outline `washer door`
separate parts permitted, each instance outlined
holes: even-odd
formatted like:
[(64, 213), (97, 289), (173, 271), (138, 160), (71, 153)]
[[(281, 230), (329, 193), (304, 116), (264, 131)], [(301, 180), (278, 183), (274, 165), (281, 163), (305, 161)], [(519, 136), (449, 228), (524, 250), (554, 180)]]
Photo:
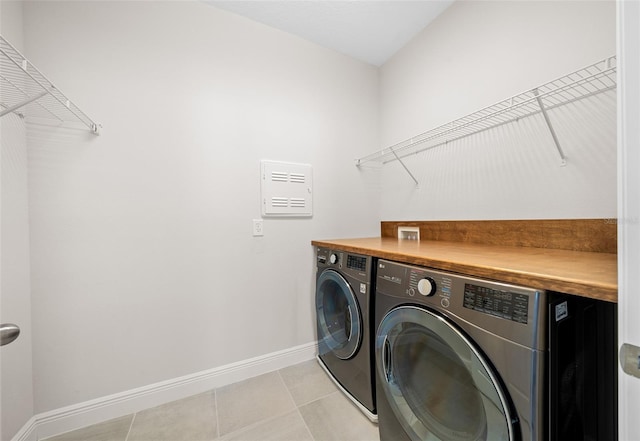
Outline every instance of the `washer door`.
[(442, 317), (425, 309), (411, 306), (404, 306), (391, 310), (381, 321), (376, 337), (376, 367), (384, 395), (407, 434), (412, 441), (435, 440), (449, 441), (504, 440), (514, 440), (514, 429), (505, 394), (491, 367), (466, 336)]
[(359, 349), (363, 331), (361, 318), (357, 300), (349, 284), (342, 275), (333, 270), (324, 270), (316, 282), (316, 305), (318, 325), (318, 337), (328, 348), (334, 354), (339, 358), (345, 360), (354, 356)]

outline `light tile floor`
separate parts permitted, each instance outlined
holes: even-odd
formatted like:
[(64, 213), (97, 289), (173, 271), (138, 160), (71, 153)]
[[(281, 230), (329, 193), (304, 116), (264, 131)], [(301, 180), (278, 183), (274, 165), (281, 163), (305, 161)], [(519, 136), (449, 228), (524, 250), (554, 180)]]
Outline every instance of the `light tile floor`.
[(369, 421), (337, 388), (314, 359), (306, 362), (190, 397), (50, 438), (46, 441), (282, 441), (379, 441), (377, 426)]

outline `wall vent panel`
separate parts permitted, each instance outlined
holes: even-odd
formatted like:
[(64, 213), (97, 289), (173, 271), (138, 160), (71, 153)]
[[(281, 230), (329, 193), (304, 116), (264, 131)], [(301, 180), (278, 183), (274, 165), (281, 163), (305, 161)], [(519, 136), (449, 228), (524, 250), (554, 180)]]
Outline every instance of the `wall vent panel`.
[(311, 165), (263, 160), (261, 164), (261, 199), (263, 216), (304, 217), (312, 217), (312, 170)]

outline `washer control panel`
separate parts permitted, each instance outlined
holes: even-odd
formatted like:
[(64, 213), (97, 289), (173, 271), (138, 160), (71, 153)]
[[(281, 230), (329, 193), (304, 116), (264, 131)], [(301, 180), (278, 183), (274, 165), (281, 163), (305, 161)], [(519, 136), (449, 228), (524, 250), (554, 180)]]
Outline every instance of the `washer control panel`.
[(334, 250), (317, 246), (316, 253), (317, 270), (323, 270), (329, 268), (337, 270), (366, 283), (370, 283), (370, 276), (374, 259), (370, 256), (361, 255), (339, 250)]

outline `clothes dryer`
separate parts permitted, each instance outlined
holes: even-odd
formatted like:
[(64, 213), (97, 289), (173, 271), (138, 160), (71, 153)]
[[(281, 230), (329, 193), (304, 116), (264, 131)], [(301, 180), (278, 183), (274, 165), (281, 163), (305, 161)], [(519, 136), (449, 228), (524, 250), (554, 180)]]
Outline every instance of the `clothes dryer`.
[(375, 349), (378, 415), (381, 441), (418, 441), (431, 440), (454, 441), (540, 441), (544, 439), (545, 401), (545, 340), (546, 292), (462, 276), (383, 260), (379, 260), (377, 267), (376, 290), (376, 325)]
[(318, 360), (330, 377), (354, 404), (373, 421), (377, 421), (375, 398), (375, 385), (373, 367), (373, 345), (372, 341), (373, 323), (373, 275), (375, 271), (374, 260), (371, 256), (366, 256), (348, 252), (318, 247), (316, 251), (317, 269), (315, 299), (317, 320)]

